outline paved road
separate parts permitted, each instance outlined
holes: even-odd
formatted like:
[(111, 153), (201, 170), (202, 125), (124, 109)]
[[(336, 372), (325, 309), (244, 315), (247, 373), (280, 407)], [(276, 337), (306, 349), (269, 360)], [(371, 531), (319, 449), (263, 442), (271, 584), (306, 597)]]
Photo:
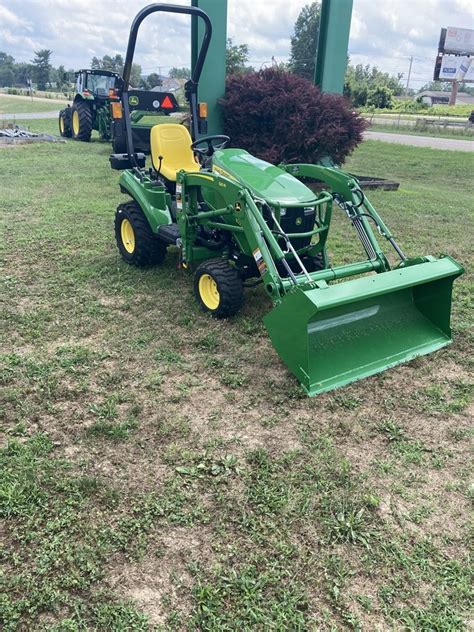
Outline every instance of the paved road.
[(373, 140), (379, 140), (390, 143), (409, 145), (420, 147), (427, 147), (436, 149), (471, 152), (474, 152), (474, 141), (452, 139), (435, 137), (421, 136), (393, 133), (366, 131), (364, 134), (365, 138)]
[(0, 113), (0, 120), (23, 120), (34, 119), (57, 118), (60, 107), (57, 111), (36, 113), (6, 113), (4, 114)]
[[(59, 99), (40, 97), (35, 96), (33, 102), (37, 102), (37, 101), (41, 102), (50, 103), (67, 104), (68, 100), (66, 99)], [(10, 99), (16, 99), (21, 100), (24, 102), (25, 100), (30, 101), (31, 98), (20, 95), (12, 95), (5, 93), (0, 92), (0, 98), (3, 97)]]

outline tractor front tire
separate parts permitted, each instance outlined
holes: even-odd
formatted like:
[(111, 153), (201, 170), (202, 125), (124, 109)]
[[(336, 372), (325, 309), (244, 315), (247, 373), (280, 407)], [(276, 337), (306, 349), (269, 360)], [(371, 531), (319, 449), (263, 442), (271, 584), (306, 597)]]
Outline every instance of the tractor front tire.
[(71, 137), (71, 132), (70, 123), (67, 116), (64, 110), (59, 113), (58, 121), (59, 131), (61, 136), (66, 138)]
[(243, 302), (243, 285), (242, 280), (237, 270), (229, 265), (228, 261), (223, 259), (211, 259), (201, 264), (197, 269), (194, 276), (194, 289), (195, 295), (202, 309), (206, 312), (217, 318), (226, 318), (234, 315), (241, 309)]
[(147, 220), (139, 205), (135, 202), (127, 202), (118, 206), (115, 217), (115, 235), (118, 248), (121, 255), (124, 261), (129, 264), (138, 267), (148, 267), (162, 263), (165, 258), (168, 246), (153, 233)]
[(90, 140), (93, 127), (92, 122), (92, 113), (91, 109), (87, 103), (83, 101), (78, 101), (72, 106), (71, 113), (71, 130), (73, 139), (85, 142), (89, 142)]
[(322, 253), (319, 253), (314, 256), (308, 256), (303, 260), (306, 268), (310, 272), (315, 272), (320, 271), (324, 269), (324, 261)]

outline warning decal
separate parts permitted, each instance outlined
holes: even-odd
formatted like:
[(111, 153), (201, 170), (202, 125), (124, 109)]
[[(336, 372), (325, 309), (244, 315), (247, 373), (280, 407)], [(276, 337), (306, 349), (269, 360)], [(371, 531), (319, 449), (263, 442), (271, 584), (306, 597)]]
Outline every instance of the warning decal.
[(257, 265), (258, 270), (260, 274), (262, 276), (267, 272), (267, 268), (260, 249), (256, 248), (253, 252), (253, 256)]
[(177, 183), (176, 188), (176, 206), (178, 210), (182, 210), (183, 206), (182, 197), (182, 185)]

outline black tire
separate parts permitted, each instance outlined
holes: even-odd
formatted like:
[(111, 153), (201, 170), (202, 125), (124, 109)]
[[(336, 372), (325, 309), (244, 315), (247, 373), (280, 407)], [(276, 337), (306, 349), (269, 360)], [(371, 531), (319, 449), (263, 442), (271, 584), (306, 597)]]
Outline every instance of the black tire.
[(58, 123), (59, 131), (61, 136), (67, 138), (71, 137), (71, 131), (70, 126), (66, 112), (63, 110), (59, 112)]
[(127, 152), (127, 147), (124, 138), (114, 138), (112, 139), (112, 143), (113, 153), (122, 154)]
[[(194, 293), (203, 311), (210, 313), (213, 317), (220, 318), (227, 318), (237, 313), (241, 308), (243, 304), (243, 283), (237, 270), (229, 265), (228, 261), (223, 259), (211, 259), (201, 264), (197, 269), (194, 276)], [(213, 288), (212, 301), (205, 294), (204, 288), (207, 283), (209, 291), (212, 285)]]
[(304, 258), (304, 263), (308, 272), (314, 272), (319, 271), (324, 269), (324, 262), (322, 253), (319, 253), (313, 257), (308, 256)]
[[(83, 101), (78, 101), (71, 107), (71, 131), (73, 139), (85, 142), (89, 142), (90, 140), (93, 127), (92, 122), (92, 113), (91, 109), (87, 103)], [(75, 128), (75, 117), (78, 116), (78, 128)]]
[(127, 152), (127, 148), (125, 136), (123, 132), (122, 125), (122, 121), (116, 121), (112, 120), (111, 125), (111, 134), (112, 138), (111, 141), (112, 143), (113, 153), (117, 153), (121, 154)]
[[(152, 231), (146, 218), (138, 204), (134, 200), (117, 206), (115, 218), (115, 232), (116, 242), (120, 253), (125, 262), (136, 267), (148, 267), (162, 263), (165, 258), (167, 250), (167, 245), (156, 236)], [(127, 241), (127, 237), (131, 236), (130, 229), (134, 237)]]
[[(324, 265), (322, 253), (318, 253), (317, 255), (313, 256), (306, 255), (301, 257), (302, 262), (308, 272), (314, 272), (319, 271), (324, 269)], [(301, 274), (301, 269), (299, 264), (294, 258), (288, 261), (290, 269), (297, 274)], [(288, 274), (286, 270), (280, 262), (277, 266), (279, 273), (286, 277)]]

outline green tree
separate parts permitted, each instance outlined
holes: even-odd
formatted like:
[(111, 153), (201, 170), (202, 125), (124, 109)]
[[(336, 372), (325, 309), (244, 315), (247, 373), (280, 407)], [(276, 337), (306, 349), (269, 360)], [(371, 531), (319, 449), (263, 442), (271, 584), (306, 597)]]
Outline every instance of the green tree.
[(15, 77), (13, 69), (9, 66), (0, 66), (0, 87), (12, 87), (15, 82)]
[(249, 54), (249, 48), (247, 44), (234, 45), (232, 39), (228, 37), (226, 48), (226, 74), (228, 75), (239, 74), (255, 70), (253, 68), (247, 65)]
[(452, 82), (430, 81), (420, 88), (419, 92), (428, 91), (436, 91), (451, 92), (452, 86)]
[(27, 85), (29, 79), (32, 79), (33, 75), (33, 68), (32, 64), (20, 62), (15, 64), (14, 67), (15, 79), (15, 83), (21, 85)]
[(4, 52), (0, 51), (0, 67), (5, 66), (12, 66), (15, 62), (14, 58), (10, 55)]
[(0, 52), (0, 87), (11, 87), (15, 82), (15, 78), (14, 67), (15, 61), (13, 57), (4, 52)]
[(392, 95), (399, 95), (403, 93), (404, 88), (401, 82), (402, 75), (393, 76), (388, 73), (380, 71), (376, 66), (364, 65), (360, 64), (353, 66), (348, 62), (345, 80), (344, 91), (344, 95), (349, 98), (355, 107), (362, 107), (366, 105), (370, 94), (372, 95), (372, 100), (378, 101), (374, 91), (380, 88), (386, 88)]
[(34, 78), (37, 84), (38, 90), (45, 90), (50, 79), (51, 65), (50, 60), (52, 53), (52, 51), (48, 49), (40, 49), (42, 50), (34, 51), (35, 57), (32, 63), (34, 67), (33, 74), (34, 72)]
[(60, 65), (57, 70), (57, 88), (62, 89), (69, 83), (68, 78), (68, 73), (63, 65)]
[(390, 89), (385, 86), (377, 86), (368, 91), (366, 103), (367, 106), (372, 106), (378, 109), (382, 109), (384, 108), (389, 109), (392, 107), (393, 103), (392, 104), (393, 93)]
[(147, 82), (149, 89), (151, 89), (162, 85), (162, 81), (160, 77), (157, 73), (151, 73), (147, 78)]
[(291, 71), (312, 81), (313, 81), (315, 72), (315, 65), (320, 23), (320, 5), (317, 1), (303, 7), (295, 23), (293, 36), (291, 38), (291, 52), (289, 64)]
[(131, 86), (137, 88), (142, 87), (142, 83), (141, 74), (142, 72), (141, 67), (139, 64), (133, 63), (132, 65), (129, 82)]
[(179, 79), (183, 79), (188, 80), (191, 76), (191, 71), (189, 68), (185, 67), (177, 68), (179, 67), (172, 67), (168, 74), (170, 78)]
[(93, 56), (90, 67), (94, 70), (105, 70), (121, 74), (123, 70), (124, 62), (123, 58), (119, 53), (113, 57), (109, 55), (105, 55), (101, 58)]

